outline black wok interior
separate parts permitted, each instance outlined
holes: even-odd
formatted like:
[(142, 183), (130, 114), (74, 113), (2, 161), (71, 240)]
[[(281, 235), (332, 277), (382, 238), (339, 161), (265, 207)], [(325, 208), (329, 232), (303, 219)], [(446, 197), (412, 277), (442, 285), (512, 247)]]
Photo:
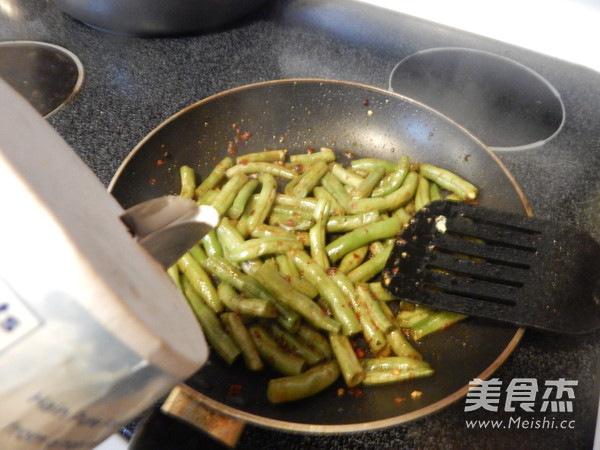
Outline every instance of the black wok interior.
[[(234, 144), (239, 154), (267, 149), (286, 148), (292, 153), (305, 152), (307, 147), (327, 146), (336, 150), (344, 162), (347, 157), (376, 157), (394, 160), (407, 153), (414, 160), (441, 165), (464, 176), (481, 188), (481, 204), (512, 212), (527, 213), (528, 207), (518, 188), (498, 160), (478, 141), (461, 128), (441, 115), (411, 100), (383, 90), (351, 83), (316, 80), (283, 80), (242, 87), (202, 100), (177, 114), (156, 129), (132, 151), (113, 179), (110, 190), (124, 208), (145, 200), (179, 191), (178, 168), (182, 163), (195, 167), (199, 176), (206, 176), (217, 161), (228, 154), (240, 133), (250, 132), (249, 138)], [(238, 366), (232, 370), (213, 355), (209, 363), (187, 381), (188, 385), (223, 405), (226, 410), (260, 424), (266, 417), (266, 425), (310, 432), (310, 425), (334, 425), (328, 431), (346, 431), (336, 425), (366, 424), (362, 429), (376, 428), (406, 421), (434, 411), (457, 399), (456, 393), (465, 387), (474, 377), (487, 376), (504, 361), (517, 344), (520, 334), (518, 329), (479, 320), (469, 320), (426, 339), (418, 348), (436, 371), (433, 377), (391, 386), (362, 388), (362, 395), (337, 395), (339, 384), (313, 398), (287, 405), (270, 405), (265, 397), (266, 381), (273, 373), (250, 375)], [(241, 394), (232, 396), (227, 393), (232, 383), (242, 386)], [(423, 393), (414, 401), (409, 395), (416, 390)]]

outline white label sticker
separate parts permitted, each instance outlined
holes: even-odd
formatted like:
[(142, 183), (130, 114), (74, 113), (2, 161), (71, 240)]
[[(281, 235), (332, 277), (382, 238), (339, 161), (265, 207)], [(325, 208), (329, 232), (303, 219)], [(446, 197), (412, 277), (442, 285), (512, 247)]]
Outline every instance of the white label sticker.
[(22, 298), (0, 277), (0, 353), (7, 348), (42, 325), (42, 321), (31, 311)]

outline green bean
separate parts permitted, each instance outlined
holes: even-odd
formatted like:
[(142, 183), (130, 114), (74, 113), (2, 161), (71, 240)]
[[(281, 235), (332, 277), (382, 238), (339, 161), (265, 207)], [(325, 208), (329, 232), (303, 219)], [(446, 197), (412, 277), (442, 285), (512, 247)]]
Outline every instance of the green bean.
[(213, 200), (214, 200), (219, 193), (219, 191), (212, 189), (206, 192), (203, 196), (198, 198), (197, 203), (197, 205), (211, 205)]
[(304, 398), (314, 395), (330, 386), (339, 378), (340, 372), (338, 365), (335, 361), (330, 361), (314, 367), (301, 374), (301, 375), (277, 378), (269, 381), (267, 389), (267, 397), (270, 402), (275, 403), (280, 403), (298, 400)]
[(380, 353), (386, 345), (386, 340), (385, 335), (382, 330), (377, 327), (371, 318), (369, 310), (363, 302), (358, 301), (354, 284), (350, 281), (346, 275), (339, 271), (329, 271), (328, 274), (331, 279), (338, 287), (349, 301), (356, 316), (360, 323), (363, 335), (372, 352), (376, 354)]
[(365, 282), (370, 280), (382, 271), (385, 265), (393, 247), (392, 245), (388, 244), (382, 252), (374, 256), (359, 266), (348, 273), (347, 275), (350, 280), (354, 282)]
[(290, 216), (289, 214), (285, 214), (274, 212), (272, 212), (268, 219), (269, 225), (279, 226), (284, 229), (290, 231), (304, 231), (309, 230), (313, 225), (315, 221), (311, 218), (306, 218), (301, 215), (297, 214), (294, 216)]
[(236, 196), (232, 204), (227, 212), (228, 217), (232, 219), (239, 219), (243, 213), (248, 202), (250, 198), (259, 185), (259, 181), (255, 179), (250, 179), (240, 190)]
[(302, 250), (291, 250), (288, 254), (299, 268), (305, 278), (309, 280), (317, 289), (322, 297), (327, 303), (331, 309), (333, 316), (342, 326), (342, 330), (344, 334), (350, 336), (358, 333), (361, 329), (360, 323), (357, 318), (348, 300), (342, 293), (337, 286), (327, 275), (324, 269), (317, 263), (309, 257), (307, 253)]
[(430, 366), (427, 362), (409, 357), (391, 356), (392, 357), (374, 358), (364, 358), (360, 360), (362, 366), (366, 372), (395, 370), (402, 371), (424, 368), (430, 368)]
[(182, 165), (180, 168), (181, 188), (180, 195), (182, 197), (192, 199), (195, 194), (196, 183), (195, 174), (194, 170), (190, 167), (186, 165)]
[(232, 286), (226, 283), (220, 283), (217, 287), (217, 292), (220, 299), (229, 310), (240, 314), (254, 317), (273, 318), (277, 317), (278, 313), (273, 303), (269, 300), (258, 298), (241, 298), (235, 291)]
[[(219, 241), (222, 245), (223, 253), (226, 256), (236, 247), (246, 241), (243, 236), (227, 217), (223, 217), (219, 225), (216, 230)], [(240, 265), (245, 273), (253, 273), (263, 263), (259, 260), (253, 260), (251, 261), (244, 262)]]
[(384, 371), (375, 371), (367, 372), (363, 381), (363, 384), (368, 385), (377, 385), (395, 383), (412, 379), (426, 377), (433, 375), (434, 370), (430, 368), (419, 368), (403, 371), (394, 370)]
[(321, 183), (322, 187), (332, 196), (345, 211), (348, 211), (350, 203), (350, 197), (348, 193), (345, 189), (343, 184), (331, 173), (328, 173), (322, 178)]
[(194, 244), (189, 250), (189, 252), (194, 259), (198, 262), (205, 260), (207, 257), (206, 253), (198, 244)]
[(323, 161), (319, 161), (310, 167), (305, 172), (292, 182), (288, 184), (284, 190), (285, 194), (301, 198), (306, 197), (320, 181), (324, 175), (328, 172), (327, 164)]
[(354, 169), (363, 169), (368, 171), (372, 170), (376, 167), (382, 167), (389, 172), (393, 171), (397, 169), (397, 164), (393, 162), (386, 160), (374, 158), (363, 158), (351, 161), (351, 167)]
[(260, 224), (252, 231), (251, 236), (254, 238), (258, 238), (270, 236), (283, 236), (294, 237), (304, 245), (302, 246), (310, 246), (309, 237), (309, 233), (301, 231), (292, 232), (284, 229), (278, 226), (269, 225), (265, 224)]
[(377, 221), (381, 218), (377, 211), (372, 211), (359, 214), (349, 215), (330, 216), (327, 222), (327, 232), (336, 233), (351, 231), (355, 229)]
[(177, 266), (177, 264), (174, 264), (167, 269), (167, 273), (177, 287), (181, 289), (181, 285), (180, 272)]
[(385, 333), (392, 331), (395, 327), (395, 325), (384, 312), (376, 299), (373, 298), (371, 293), (368, 288), (368, 285), (364, 283), (357, 283), (355, 287), (356, 293), (356, 301), (363, 304), (368, 312), (370, 317), (375, 325), (376, 326)]
[(232, 312), (229, 312), (221, 314), (220, 318), (224, 328), (240, 349), (246, 366), (250, 371), (260, 371), (264, 369), (264, 365), (250, 335), (239, 314)]
[(339, 203), (323, 186), (316, 186), (313, 190), (313, 194), (317, 200), (324, 198), (330, 201), (331, 205), (331, 215), (336, 216), (345, 215), (345, 210)]
[(288, 251), (294, 249), (303, 249), (303, 244), (293, 236), (275, 235), (252, 239), (247, 240), (237, 246), (228, 253), (228, 259), (234, 262), (242, 262), (252, 260), (264, 255), (280, 254), (284, 254)]
[(248, 227), (250, 232), (265, 220), (273, 206), (276, 194), (276, 181), (274, 177), (267, 173), (261, 173), (258, 177), (258, 179), (262, 184), (261, 190), (257, 202), (249, 212)]
[(286, 331), (274, 324), (269, 328), (269, 330), (277, 342), (282, 343), (290, 351), (299, 356), (306, 361), (308, 365), (313, 366), (324, 360), (323, 355), (310, 346), (308, 345), (297, 336)]
[(375, 188), (372, 193), (372, 197), (382, 197), (390, 194), (401, 187), (410, 169), (410, 162), (408, 156), (402, 156), (398, 162), (395, 169), (391, 172), (381, 181), (380, 185)]
[(214, 255), (223, 256), (223, 250), (221, 244), (218, 239), (216, 229), (212, 229), (200, 240), (207, 255), (211, 256)]
[(443, 188), (454, 193), (464, 200), (473, 200), (477, 197), (478, 191), (477, 187), (451, 171), (429, 164), (421, 163), (419, 169), (420, 173), (428, 179), (436, 183)]
[(350, 191), (350, 197), (354, 199), (358, 198), (362, 198), (370, 196), (375, 186), (380, 182), (384, 175), (385, 171), (384, 167), (378, 167), (369, 172), (368, 174), (361, 182)]
[(362, 264), (369, 250), (369, 246), (365, 245), (354, 250), (348, 253), (343, 257), (338, 265), (338, 270), (346, 274), (353, 270)]
[(282, 277), (277, 270), (267, 265), (263, 265), (255, 274), (256, 278), (271, 292), (282, 302), (302, 316), (315, 327), (332, 332), (338, 332), (341, 326), (339, 322), (330, 317), (314, 302), (308, 297), (294, 289), (289, 282)]
[(237, 164), (231, 167), (225, 172), (226, 176), (230, 178), (239, 173), (250, 174), (258, 173), (261, 174), (269, 174), (273, 176), (291, 180), (297, 177), (296, 172), (281, 165), (267, 162), (249, 162), (245, 164)]
[(225, 157), (219, 162), (208, 176), (196, 187), (195, 192), (197, 198), (200, 199), (209, 191), (215, 188), (225, 177), (225, 171), (230, 168), (233, 164), (233, 160), (229, 157)]
[(382, 251), (384, 250), (385, 246), (383, 242), (381, 241), (374, 241), (369, 244), (369, 252), (372, 256), (376, 255)]
[(436, 311), (435, 313), (430, 315), (412, 326), (410, 333), (413, 340), (418, 341), (430, 334), (448, 327), (453, 324), (466, 318), (468, 316), (448, 311)]
[(326, 250), (329, 257), (332, 262), (338, 261), (346, 254), (358, 248), (377, 240), (393, 237), (397, 236), (403, 224), (399, 216), (395, 214), (390, 218), (376, 222), (371, 223), (355, 229), (343, 235), (331, 242), (326, 246)]
[(254, 278), (241, 272), (234, 264), (221, 257), (213, 256), (202, 262), (203, 267), (212, 274), (218, 278), (221, 282), (228, 283), (239, 291), (244, 293), (249, 297), (255, 297), (271, 301), (278, 311), (278, 315), (277, 320), (288, 330), (296, 330), (300, 322), (300, 315), (281, 302)]
[(342, 184), (349, 185), (355, 188), (359, 186), (364, 179), (357, 174), (346, 169), (341, 165), (337, 163), (333, 163), (330, 168), (330, 173), (336, 177)]
[(249, 162), (281, 162), (285, 161), (287, 153), (287, 149), (278, 149), (274, 150), (266, 150), (261, 152), (249, 153), (236, 157), (236, 164), (245, 164)]
[(330, 334), (329, 336), (330, 344), (337, 361), (346, 384), (349, 387), (353, 387), (361, 383), (364, 379), (366, 373), (361, 364), (347, 336), (339, 334)]
[(304, 154), (298, 154), (290, 155), (290, 162), (297, 164), (313, 164), (319, 161), (330, 162), (334, 161), (336, 158), (334, 151), (332, 149), (325, 147), (321, 147), (319, 152), (316, 152)]
[(315, 224), (309, 229), (310, 249), (311, 257), (320, 265), (325, 269), (329, 268), (330, 264), (325, 248), (326, 244), (326, 225), (330, 211), (330, 204), (328, 200), (322, 198), (317, 204), (314, 213)]
[(369, 289), (378, 300), (383, 301), (389, 301), (397, 299), (387, 292), (380, 281), (377, 281), (369, 283)]
[(307, 325), (301, 324), (297, 331), (297, 334), (304, 342), (322, 355), (324, 359), (329, 359), (333, 358), (333, 353), (329, 341), (322, 333), (315, 329)]
[(430, 201), (434, 201), (442, 199), (441, 192), (440, 194), (439, 186), (435, 183), (431, 182), (429, 188), (429, 193)]
[(295, 217), (305, 219), (312, 219), (314, 210), (309, 211), (305, 209), (295, 208), (291, 206), (279, 205), (273, 205), (272, 212), (274, 214), (279, 214), (291, 217)]
[(303, 198), (295, 197), (290, 195), (282, 194), (277, 194), (275, 200), (275, 205), (280, 205), (303, 209), (312, 212), (316, 206), (317, 200), (314, 198), (307, 197)]
[(409, 172), (406, 177), (401, 187), (389, 194), (382, 197), (356, 199), (351, 201), (348, 208), (350, 212), (355, 214), (358, 213), (377, 210), (380, 211), (385, 211), (394, 210), (402, 206), (412, 198), (415, 194), (418, 182), (418, 175), (414, 172)]
[(223, 305), (219, 298), (215, 287), (210, 277), (201, 266), (199, 262), (188, 252), (177, 261), (178, 267), (199, 295), (214, 312), (219, 313), (223, 310)]
[(303, 294), (312, 299), (316, 297), (319, 294), (317, 289), (312, 284), (306, 280), (301, 278), (296, 266), (289, 258), (287, 255), (277, 255), (276, 258), (277, 265), (280, 272), (290, 283), (294, 288)]
[(229, 179), (222, 188), (211, 204), (219, 213), (222, 217), (232, 204), (238, 192), (248, 181), (248, 177), (242, 173), (238, 173)]
[(300, 357), (292, 355), (277, 345), (274, 339), (259, 325), (254, 325), (248, 328), (250, 335), (262, 359), (270, 365), (274, 369), (285, 375), (297, 375), (303, 372), (306, 366), (306, 362)]
[(429, 182), (425, 176), (421, 175), (419, 177), (418, 186), (415, 195), (415, 210), (418, 211), (424, 206), (430, 202), (429, 193)]
[(411, 344), (402, 332), (401, 330), (395, 329), (390, 332), (386, 335), (386, 339), (393, 353), (398, 356), (407, 357), (420, 360), (422, 356)]
[(231, 365), (241, 352), (238, 346), (224, 330), (216, 314), (211, 308), (207, 306), (192, 287), (188, 280), (183, 279), (183, 292), (194, 313), (201, 325), (203, 331), (209, 343), (212, 347), (227, 363)]
[(396, 319), (398, 324), (401, 328), (411, 328), (417, 323), (427, 318), (432, 314), (432, 310), (419, 306), (412, 310), (403, 310), (399, 312)]

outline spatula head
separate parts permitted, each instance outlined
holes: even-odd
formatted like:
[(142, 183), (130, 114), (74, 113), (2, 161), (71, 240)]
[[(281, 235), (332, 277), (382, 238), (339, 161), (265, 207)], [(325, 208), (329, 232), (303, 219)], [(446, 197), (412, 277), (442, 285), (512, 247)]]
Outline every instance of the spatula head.
[(599, 292), (597, 280), (600, 273), (600, 247), (590, 236), (571, 227), (536, 218), (507, 213), (459, 202), (435, 201), (420, 210), (401, 233), (383, 271), (383, 284), (393, 296), (432, 307), (500, 321), (520, 326), (564, 333), (584, 333), (600, 327), (600, 305), (597, 299)]

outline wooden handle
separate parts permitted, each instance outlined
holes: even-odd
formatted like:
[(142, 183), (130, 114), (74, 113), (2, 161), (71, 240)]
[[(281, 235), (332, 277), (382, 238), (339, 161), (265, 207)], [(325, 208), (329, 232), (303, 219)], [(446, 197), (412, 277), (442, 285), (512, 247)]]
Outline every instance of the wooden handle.
[(181, 384), (173, 388), (160, 410), (170, 416), (175, 417), (188, 423), (202, 430), (219, 441), (230, 447), (235, 447), (246, 424), (244, 421), (225, 414), (207, 405), (196, 391), (188, 386)]

